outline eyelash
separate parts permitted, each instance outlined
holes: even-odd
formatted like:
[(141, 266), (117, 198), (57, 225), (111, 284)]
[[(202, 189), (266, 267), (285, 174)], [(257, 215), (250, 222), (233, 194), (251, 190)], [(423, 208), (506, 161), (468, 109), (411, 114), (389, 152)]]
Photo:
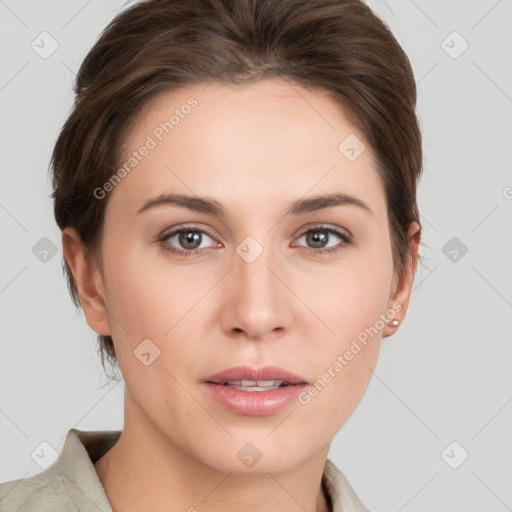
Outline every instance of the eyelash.
[[(299, 238), (310, 232), (321, 231), (336, 235), (342, 240), (341, 244), (333, 248), (324, 248), (316, 249), (301, 246), (309, 255), (328, 254), (332, 254), (340, 251), (343, 247), (352, 243), (352, 236), (346, 234), (333, 228), (326, 226), (315, 226), (300, 233), (297, 238)], [(165, 235), (158, 239), (161, 244), (163, 249), (167, 252), (181, 256), (200, 256), (204, 249), (186, 250), (177, 249), (169, 245), (166, 240), (175, 235), (184, 232), (198, 232), (206, 235), (213, 239), (214, 237), (204, 230), (191, 226), (183, 226)]]

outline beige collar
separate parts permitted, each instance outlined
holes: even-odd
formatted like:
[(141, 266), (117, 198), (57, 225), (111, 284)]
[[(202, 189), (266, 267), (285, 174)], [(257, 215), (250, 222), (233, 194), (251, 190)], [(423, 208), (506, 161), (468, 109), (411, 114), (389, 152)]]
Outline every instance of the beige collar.
[[(85, 512), (113, 512), (93, 464), (116, 443), (122, 431), (82, 431), (75, 429), (70, 429), (67, 435), (65, 443), (57, 462), (50, 470), (59, 472), (79, 510)], [(322, 480), (332, 503), (332, 512), (369, 512), (359, 499), (346, 478), (333, 462), (327, 459), (325, 465)]]

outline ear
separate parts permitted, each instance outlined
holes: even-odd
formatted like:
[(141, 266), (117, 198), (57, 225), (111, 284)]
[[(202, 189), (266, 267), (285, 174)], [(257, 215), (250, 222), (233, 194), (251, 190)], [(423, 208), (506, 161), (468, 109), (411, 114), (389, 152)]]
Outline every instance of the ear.
[[(395, 276), (393, 280), (393, 286), (388, 306), (388, 310), (395, 310), (392, 304), (400, 303), (401, 309), (397, 311), (394, 318), (398, 320), (402, 323), (406, 315), (409, 304), (411, 291), (418, 262), (418, 252), (421, 236), (421, 226), (416, 222), (412, 222), (409, 227), (408, 233), (408, 237), (410, 252), (407, 256), (406, 264), (402, 278), (398, 281)], [(382, 337), (388, 337), (396, 332), (399, 326), (394, 326), (386, 325), (382, 333)]]
[(96, 263), (87, 255), (85, 247), (75, 229), (67, 227), (62, 232), (62, 242), (65, 259), (72, 272), (78, 291), (79, 297), (88, 325), (99, 334), (106, 335), (111, 335), (108, 312), (106, 304), (104, 287), (102, 274)]

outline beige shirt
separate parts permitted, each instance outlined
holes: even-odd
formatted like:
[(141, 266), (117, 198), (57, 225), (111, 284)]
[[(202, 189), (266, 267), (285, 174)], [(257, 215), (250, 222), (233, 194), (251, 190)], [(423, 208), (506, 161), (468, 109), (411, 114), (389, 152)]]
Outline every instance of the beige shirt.
[[(72, 429), (68, 431), (64, 446), (58, 458), (53, 465), (36, 475), (22, 479), (13, 480), (0, 484), (0, 512), (113, 512), (93, 464), (116, 443), (122, 431), (83, 431)], [(322, 481), (332, 504), (332, 512), (368, 512), (357, 496), (344, 475), (328, 458), (325, 464)]]

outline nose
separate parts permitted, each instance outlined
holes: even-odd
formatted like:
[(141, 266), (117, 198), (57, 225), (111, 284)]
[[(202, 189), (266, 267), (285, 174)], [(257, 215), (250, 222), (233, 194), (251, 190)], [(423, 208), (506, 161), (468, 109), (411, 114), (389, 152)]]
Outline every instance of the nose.
[(265, 249), (254, 261), (249, 262), (236, 253), (233, 258), (233, 268), (226, 277), (227, 281), (223, 290), (222, 326), (225, 332), (232, 336), (253, 340), (268, 339), (276, 339), (283, 336), (290, 328), (292, 320), (293, 294), (287, 286), (285, 273), (280, 271), (284, 266), (278, 264), (277, 259), (272, 257), (271, 249)]

